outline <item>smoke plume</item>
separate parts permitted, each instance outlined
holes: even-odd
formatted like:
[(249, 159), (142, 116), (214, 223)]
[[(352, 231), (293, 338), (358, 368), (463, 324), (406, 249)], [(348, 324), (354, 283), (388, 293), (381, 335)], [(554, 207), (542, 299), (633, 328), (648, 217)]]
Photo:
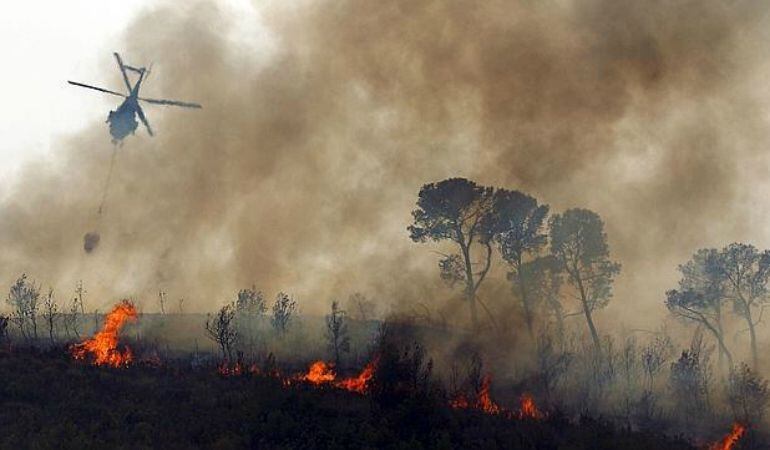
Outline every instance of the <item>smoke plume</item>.
[[(5, 287), (22, 271), (66, 294), (83, 278), (93, 307), (130, 295), (151, 302), (158, 288), (184, 299), (191, 309), (212, 310), (240, 288), (253, 283), (270, 294), (282, 289), (297, 294), (303, 311), (324, 311), (331, 300), (361, 290), (385, 305), (456, 305), (459, 297), (437, 283), (436, 253), (409, 240), (406, 229), (421, 184), (459, 175), (481, 183), (526, 191), (556, 211), (579, 206), (596, 210), (606, 221), (613, 256), (624, 264), (608, 314), (647, 325), (664, 314), (663, 292), (677, 281), (676, 266), (701, 246), (721, 246), (735, 239), (770, 245), (764, 226), (767, 160), (767, 106), (768, 6), (762, 2), (589, 0), (511, 1), (309, 1), (256, 3), (254, 17), (239, 19), (216, 2), (199, 1), (182, 8), (175, 2), (146, 11), (126, 30), (123, 56), (130, 64), (157, 62), (143, 92), (148, 97), (177, 98), (204, 104), (200, 112), (144, 107), (158, 136), (150, 139), (141, 128), (119, 151), (104, 214), (95, 214), (111, 152), (106, 126), (96, 117), (92, 128), (59, 142), (50, 160), (27, 165), (0, 207), (0, 266)], [(491, 308), (506, 310), (514, 301), (499, 275), (485, 296)], [(246, 19), (266, 32), (241, 36), (231, 30)], [(108, 66), (91, 81), (106, 80), (118, 87), (117, 68)], [(83, 234), (99, 231), (99, 247), (83, 252)]]

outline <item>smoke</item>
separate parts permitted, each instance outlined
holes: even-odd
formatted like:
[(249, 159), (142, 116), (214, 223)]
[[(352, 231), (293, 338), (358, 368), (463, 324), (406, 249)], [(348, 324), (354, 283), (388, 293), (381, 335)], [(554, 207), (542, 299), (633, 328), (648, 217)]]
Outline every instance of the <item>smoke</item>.
[[(6, 285), (22, 270), (66, 295), (77, 279), (84, 279), (95, 307), (128, 295), (151, 301), (159, 287), (197, 310), (213, 310), (240, 287), (254, 284), (272, 294), (282, 289), (297, 294), (303, 311), (324, 311), (332, 298), (363, 290), (382, 304), (457, 305), (456, 296), (438, 284), (435, 253), (410, 241), (406, 229), (421, 184), (460, 175), (486, 184), (524, 190), (558, 211), (579, 205), (599, 212), (607, 223), (613, 257), (625, 265), (607, 314), (647, 325), (664, 314), (662, 293), (677, 281), (676, 267), (700, 246), (719, 246), (736, 239), (769, 245), (762, 221), (768, 214), (761, 200), (766, 192), (767, 94), (761, 83), (767, 73), (767, 6), (761, 2), (592, 0), (588, 1), (318, 1), (255, 3), (253, 17), (241, 18), (204, 0), (182, 8), (175, 3), (149, 10), (127, 28), (123, 56), (129, 64), (157, 62), (143, 92), (147, 96), (202, 102), (203, 111), (144, 107), (158, 135), (151, 139), (141, 129), (120, 148), (103, 215), (95, 215), (111, 152), (107, 128), (95, 117), (93, 128), (60, 141), (51, 160), (28, 165), (0, 207), (0, 264)], [(499, 275), (484, 296), (491, 308), (503, 310), (513, 303)], [(91, 230), (102, 235), (97, 249), (84, 253), (81, 238)], [(90, 82), (106, 79), (119, 86), (116, 68), (108, 66)], [(246, 23), (254, 33), (231, 33)]]

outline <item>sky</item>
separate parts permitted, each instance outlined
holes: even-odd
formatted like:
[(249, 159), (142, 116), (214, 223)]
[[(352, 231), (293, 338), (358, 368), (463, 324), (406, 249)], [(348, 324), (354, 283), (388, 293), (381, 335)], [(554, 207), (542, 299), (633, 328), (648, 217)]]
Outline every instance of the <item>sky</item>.
[[(202, 311), (210, 311), (238, 289), (255, 284), (271, 295), (286, 289), (317, 311), (357, 290), (408, 304), (429, 298), (450, 308), (464, 308), (457, 294), (438, 283), (436, 246), (413, 244), (406, 231), (421, 185), (460, 175), (487, 185), (523, 190), (551, 206), (552, 214), (576, 207), (591, 208), (605, 219), (612, 255), (624, 265), (607, 316), (654, 321), (665, 316), (664, 293), (677, 285), (677, 267), (701, 247), (721, 247), (736, 240), (770, 248), (768, 192), (770, 164), (769, 20), (766, 5), (748, 1), (728, 5), (721, 0), (647, 3), (630, 0), (474, 1), (352, 0), (258, 1), (258, 15), (247, 0), (232, 1), (132, 2), (20, 2), (0, 21), (0, 53), (5, 55), (0, 111), (0, 213), (0, 293), (22, 271), (66, 294), (82, 276), (104, 303), (123, 295), (152, 300), (159, 287)], [(150, 139), (140, 128), (120, 153), (105, 215), (96, 213), (110, 157), (106, 114), (118, 105), (114, 98), (65, 84), (68, 79), (120, 89), (113, 50), (135, 65), (156, 63), (145, 95), (200, 102), (204, 110), (147, 109), (157, 135)], [(516, 311), (501, 263), (484, 294), (498, 311)], [(102, 233), (98, 250), (85, 253), (82, 240), (88, 231)], [(1, 194), (8, 180), (16, 180), (13, 194)]]
[(0, 135), (4, 136), (0, 144), (0, 178), (5, 179), (14, 174), (24, 160), (46, 157), (57, 136), (75, 133), (94, 121), (102, 118), (114, 103), (114, 99), (78, 90), (66, 84), (67, 79), (104, 84), (98, 75), (114, 49), (120, 51), (122, 34), (126, 23), (151, 2), (144, 0), (124, 0), (117, 2), (78, 0), (63, 2), (39, 0), (21, 2), (9, 2), (0, 16), (0, 54), (4, 55), (3, 81), (0, 85)]
[[(67, 79), (119, 90), (121, 86), (111, 85), (118, 73), (111, 52), (124, 52), (127, 26), (141, 13), (152, 9), (153, 2), (149, 0), (122, 0), (118, 1), (70, 0), (65, 2), (53, 0), (31, 0), (20, 2), (8, 2), (0, 15), (0, 53), (3, 57), (3, 71), (0, 86), (0, 179), (0, 196), (8, 181), (12, 180), (24, 161), (49, 157), (58, 138), (76, 134), (95, 122), (104, 120), (109, 110), (117, 107), (116, 98), (66, 85)], [(232, 32), (243, 39), (264, 40), (261, 36), (254, 37), (253, 11), (248, 0), (230, 0), (221, 4), (240, 19)], [(132, 64), (131, 55), (123, 54), (124, 60)], [(138, 65), (149, 63), (137, 61)]]

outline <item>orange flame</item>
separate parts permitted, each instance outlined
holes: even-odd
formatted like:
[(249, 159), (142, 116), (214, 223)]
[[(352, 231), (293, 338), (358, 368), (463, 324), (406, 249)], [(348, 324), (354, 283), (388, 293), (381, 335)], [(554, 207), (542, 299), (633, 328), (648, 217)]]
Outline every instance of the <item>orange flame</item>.
[(489, 393), (491, 382), (491, 375), (486, 375), (482, 378), (482, 382), (480, 390), (478, 394), (477, 404), (477, 408), (483, 411), (488, 414), (497, 414), (501, 412), (501, 408), (491, 399), (490, 391)]
[(334, 382), (336, 376), (331, 365), (323, 361), (319, 360), (311, 364), (307, 374), (301, 377), (301, 379), (316, 385)]
[(127, 345), (122, 352), (118, 348), (118, 334), (126, 322), (136, 320), (137, 312), (133, 304), (128, 300), (123, 300), (115, 306), (106, 317), (103, 328), (91, 338), (70, 347), (70, 352), (75, 359), (84, 360), (90, 355), (95, 365), (107, 365), (113, 367), (125, 366), (132, 362), (134, 356)]
[(539, 420), (545, 416), (538, 408), (533, 398), (529, 393), (526, 393), (521, 396), (520, 404), (519, 417), (523, 419), (526, 418)]
[(471, 403), (464, 393), (459, 393), (454, 399), (450, 401), (450, 407), (458, 409), (465, 409), (469, 408), (478, 409), (488, 414), (499, 414), (505, 411), (492, 400), (490, 393), (491, 380), (491, 376), (488, 374), (482, 378), (480, 387), (476, 395), (475, 402)]
[(742, 438), (746, 431), (746, 427), (739, 423), (734, 423), (731, 432), (727, 435), (720, 441), (708, 447), (708, 450), (732, 450), (737, 443)]
[(366, 393), (370, 381), (373, 377), (379, 359), (375, 359), (367, 364), (358, 376), (345, 379), (339, 381), (334, 385), (336, 386), (349, 391), (361, 394)]
[(245, 374), (245, 369), (243, 365), (239, 360), (234, 365), (230, 366), (226, 360), (217, 367), (217, 371), (220, 375), (225, 376), (239, 376)]
[(454, 398), (450, 402), (450, 407), (457, 409), (465, 409), (470, 407), (470, 403), (464, 394), (460, 393)]

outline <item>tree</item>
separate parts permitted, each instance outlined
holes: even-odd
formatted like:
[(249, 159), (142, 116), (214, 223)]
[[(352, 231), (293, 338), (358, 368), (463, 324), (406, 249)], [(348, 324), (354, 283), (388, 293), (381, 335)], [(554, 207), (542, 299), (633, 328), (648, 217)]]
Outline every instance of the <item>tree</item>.
[(533, 337), (534, 308), (532, 304), (534, 299), (528, 295), (528, 289), (527, 282), (532, 279), (532, 274), (526, 274), (523, 266), (530, 260), (535, 257), (546, 244), (547, 238), (542, 229), (549, 209), (548, 205), (539, 205), (536, 199), (518, 191), (499, 189), (494, 193), (493, 208), (495, 215), (495, 239), (498, 244), (502, 257), (512, 268), (509, 277), (521, 301), (529, 334)]
[(82, 279), (81, 281), (80, 279), (76, 285), (76, 290), (75, 290), (77, 302), (78, 308), (79, 306), (81, 316), (85, 316), (84, 305), (84, 297), (87, 292), (84, 287)]
[(670, 290), (666, 292), (666, 307), (676, 316), (683, 319), (695, 322), (702, 326), (712, 334), (716, 340), (720, 349), (727, 359), (729, 365), (732, 366), (733, 362), (732, 355), (726, 345), (723, 335), (717, 328), (715, 324), (716, 318), (716, 314), (713, 300), (701, 293), (691, 290), (680, 291), (676, 290)]
[(234, 321), (236, 313), (233, 304), (226, 304), (213, 316), (208, 313), (205, 325), (205, 329), (208, 337), (220, 346), (224, 359), (232, 360), (233, 348), (237, 338), (237, 331)]
[[(492, 253), (492, 240), (494, 231), (493, 198), (493, 188), (480, 186), (464, 178), (453, 178), (424, 185), (419, 192), (416, 209), (412, 211), (413, 224), (408, 227), (412, 241), (421, 243), (431, 240), (435, 242), (446, 241), (453, 241), (459, 249), (460, 255), (450, 255), (441, 262), (442, 278), (448, 276), (456, 281), (462, 281), (465, 285), (465, 299), (469, 305), (472, 324), (474, 328), (478, 328), (478, 318), (476, 306), (476, 294), (490, 268)], [(474, 270), (473, 257), (478, 246), (482, 249), (483, 259), (480, 270)], [(449, 270), (446, 274), (444, 265)]]
[[(12, 286), (6, 301), (12, 307), (12, 320), (18, 327), (23, 338), (28, 339), (32, 337), (37, 340), (37, 312), (39, 307), (38, 303), (40, 295), (39, 287), (33, 282), (29, 281), (26, 274), (22, 274)], [(32, 336), (28, 330), (28, 326), (32, 326)]]
[(0, 344), (2, 344), (7, 337), (8, 336), (8, 332), (7, 332), (9, 320), (8, 316), (7, 316), (0, 314)]
[(688, 421), (696, 417), (700, 417), (708, 411), (709, 401), (710, 376), (709, 350), (704, 346), (701, 332), (696, 334), (689, 350), (683, 351), (680, 357), (670, 365), (669, 383), (677, 408)]
[(564, 312), (560, 297), (560, 292), (563, 281), (558, 262), (552, 255), (538, 257), (530, 261), (523, 263), (517, 274), (512, 272), (507, 275), (516, 286), (519, 282), (531, 306), (539, 306), (555, 322), (557, 336), (561, 341), (564, 336)]
[(620, 264), (609, 260), (609, 249), (603, 223), (599, 215), (592, 211), (584, 209), (570, 209), (561, 214), (554, 215), (551, 219), (549, 225), (551, 241), (551, 253), (558, 263), (559, 268), (567, 274), (567, 281), (577, 292), (577, 298), (581, 305), (596, 351), (601, 351), (601, 342), (593, 318), (593, 312), (606, 306), (611, 298), (613, 278), (619, 274), (621, 268)]
[(717, 342), (720, 367), (724, 368), (723, 361), (726, 357), (729, 368), (733, 366), (732, 355), (726, 344), (724, 336), (722, 307), (724, 300), (724, 284), (721, 277), (715, 268), (718, 264), (719, 255), (717, 249), (699, 249), (686, 264), (678, 266), (682, 276), (679, 282), (679, 289), (670, 290), (666, 292), (666, 299), (665, 303), (670, 312), (682, 320), (693, 322), (701, 326), (711, 334)]
[(256, 316), (264, 314), (267, 310), (263, 295), (261, 291), (257, 291), (254, 284), (251, 288), (243, 289), (238, 292), (235, 305), (238, 312), (249, 316)]
[(53, 297), (53, 289), (49, 289), (48, 295), (46, 297), (44, 301), (43, 310), (43, 317), (46, 323), (48, 328), (50, 341), (52, 345), (55, 343), (54, 338), (54, 331), (56, 319), (58, 318), (59, 314), (58, 306)]
[(745, 424), (757, 424), (761, 423), (766, 409), (770, 400), (770, 393), (768, 389), (768, 381), (744, 363), (730, 373), (728, 387), (728, 398), (734, 414), (735, 420)]
[(287, 332), (289, 323), (296, 308), (296, 301), (294, 300), (288, 295), (280, 291), (277, 296), (272, 308), (272, 312), (271, 323), (276, 333), (280, 336), (284, 335)]
[(342, 353), (346, 353), (350, 351), (350, 339), (348, 333), (348, 328), (346, 318), (346, 312), (340, 308), (337, 301), (333, 301), (331, 307), (331, 313), (326, 315), (326, 338), (330, 352), (333, 354), (336, 366), (339, 367)]
[(76, 338), (80, 339), (79, 330), (78, 317), (82, 309), (80, 305), (79, 299), (76, 295), (72, 300), (70, 304), (69, 313), (63, 313), (63, 324), (67, 335), (69, 338), (69, 332), (71, 329), (74, 333)]
[(167, 293), (162, 290), (159, 290), (158, 295), (158, 301), (160, 313), (161, 315), (165, 315), (166, 313), (165, 311), (165, 307), (167, 299)]
[(654, 385), (655, 377), (672, 355), (673, 347), (669, 335), (663, 334), (657, 336), (646, 346), (642, 349), (641, 356), (641, 365), (644, 371), (647, 381), (647, 390), (652, 392)]
[[(767, 285), (770, 278), (770, 250), (760, 253), (754, 246), (740, 243), (733, 243), (726, 247), (713, 258), (709, 267), (721, 280), (723, 284), (722, 293), (726, 299), (732, 301), (735, 313), (744, 319), (748, 327), (752, 357), (752, 367), (758, 371), (759, 360), (757, 347), (756, 326), (761, 320), (761, 308), (767, 303)], [(760, 309), (759, 315), (755, 315), (756, 309)]]

